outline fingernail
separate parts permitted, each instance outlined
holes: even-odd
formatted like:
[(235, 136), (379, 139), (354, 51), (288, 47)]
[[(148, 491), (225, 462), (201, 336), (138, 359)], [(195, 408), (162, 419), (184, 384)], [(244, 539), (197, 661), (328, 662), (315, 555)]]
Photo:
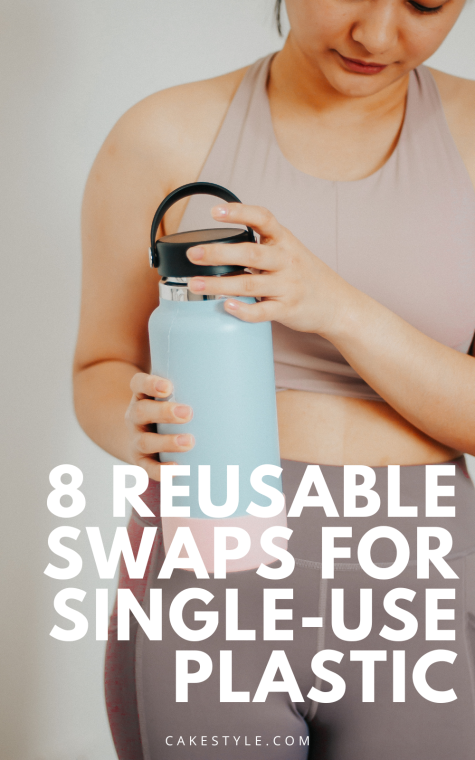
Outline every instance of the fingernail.
[(234, 310), (232, 311), (238, 310), (239, 306), (239, 302), (230, 300), (227, 300), (225, 306), (230, 310)]
[(180, 405), (175, 407), (174, 412), (175, 416), (179, 418), (184, 419), (190, 416), (192, 413), (191, 407), (183, 405)]
[(228, 207), (226, 206), (216, 206), (211, 209), (211, 215), (215, 217), (224, 217), (228, 215)]
[(188, 446), (193, 444), (194, 442), (194, 437), (191, 435), (183, 435), (185, 434), (176, 436), (176, 444), (179, 446)]
[(200, 246), (188, 249), (187, 254), (188, 258), (191, 260), (200, 260), (203, 258), (205, 251), (203, 247)]
[(190, 281), (190, 285), (192, 290), (195, 291), (203, 291), (205, 288), (205, 282), (203, 279), (197, 278), (192, 278)]
[(155, 390), (160, 393), (165, 392), (169, 390), (170, 384), (168, 380), (163, 379), (159, 380), (155, 383)]

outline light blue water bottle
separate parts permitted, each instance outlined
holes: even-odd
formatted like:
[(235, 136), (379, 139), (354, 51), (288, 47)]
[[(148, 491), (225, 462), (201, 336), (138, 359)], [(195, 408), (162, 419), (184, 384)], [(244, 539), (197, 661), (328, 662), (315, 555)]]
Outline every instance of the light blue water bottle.
[[(186, 256), (187, 249), (198, 244), (256, 242), (252, 229), (220, 227), (179, 233), (155, 239), (159, 225), (165, 213), (175, 202), (195, 194), (213, 195), (229, 202), (239, 202), (238, 198), (221, 186), (203, 182), (196, 182), (179, 188), (166, 197), (155, 214), (151, 232), (150, 262), (162, 276), (159, 288), (160, 305), (151, 315), (149, 325), (152, 373), (173, 381), (173, 400), (192, 406), (194, 418), (186, 425), (158, 424), (158, 432), (166, 434), (193, 433), (196, 442), (193, 449), (184, 453), (160, 454), (161, 461), (171, 461), (190, 466), (190, 477), (173, 477), (173, 485), (189, 485), (189, 497), (174, 497), (174, 506), (186, 505), (190, 507), (189, 519), (183, 519), (180, 524), (191, 526), (198, 544), (209, 544), (211, 524), (223, 524), (203, 512), (199, 505), (198, 468), (203, 465), (210, 465), (209, 497), (214, 506), (225, 505), (228, 498), (228, 465), (239, 465), (239, 501), (232, 517), (233, 525), (241, 525), (250, 534), (276, 524), (285, 525), (285, 511), (270, 521), (248, 516), (247, 508), (252, 501), (262, 507), (270, 505), (270, 499), (251, 486), (251, 473), (263, 464), (280, 467), (271, 327), (269, 322), (253, 324), (242, 321), (224, 311), (224, 297), (193, 294), (187, 287), (192, 276), (230, 276), (244, 269), (238, 266), (201, 266), (191, 263)], [(257, 563), (254, 549), (232, 569), (245, 569)], [(281, 490), (280, 478), (266, 476), (263, 482)], [(168, 533), (164, 520), (165, 545), (169, 545), (176, 526)], [(243, 297), (244, 302), (253, 303), (256, 299)]]

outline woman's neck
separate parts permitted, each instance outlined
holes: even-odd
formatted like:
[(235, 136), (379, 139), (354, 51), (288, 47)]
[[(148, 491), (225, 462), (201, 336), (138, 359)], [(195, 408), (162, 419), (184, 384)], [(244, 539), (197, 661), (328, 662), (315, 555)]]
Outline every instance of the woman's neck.
[(268, 94), (275, 136), (283, 154), (295, 167), (306, 173), (323, 179), (349, 181), (365, 178), (381, 168), (395, 149), (402, 129), (409, 78), (408, 74), (370, 96), (352, 97), (337, 91), (327, 80), (316, 64), (303, 55), (290, 36), (283, 49), (273, 58), (268, 85)]

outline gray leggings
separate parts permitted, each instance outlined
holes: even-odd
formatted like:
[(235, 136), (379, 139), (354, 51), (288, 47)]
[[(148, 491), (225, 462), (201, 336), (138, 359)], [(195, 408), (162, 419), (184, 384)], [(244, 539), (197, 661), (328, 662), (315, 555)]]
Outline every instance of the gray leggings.
[[(295, 571), (286, 580), (265, 580), (252, 571), (229, 573), (226, 580), (197, 580), (193, 573), (176, 569), (170, 580), (157, 580), (164, 552), (157, 548), (148, 588), (163, 588), (163, 640), (151, 642), (139, 628), (136, 644), (135, 669), (142, 752), (145, 760), (360, 760), (448, 760), (473, 760), (475, 753), (475, 493), (462, 459), (457, 459), (455, 483), (456, 518), (425, 518), (425, 466), (401, 467), (401, 505), (419, 505), (419, 517), (387, 518), (387, 468), (376, 468), (376, 488), (382, 500), (378, 514), (365, 518), (327, 518), (322, 508), (304, 508), (300, 517), (290, 518), (288, 524), (293, 531), (288, 548), (296, 559)], [(239, 629), (256, 629), (256, 641), (226, 641), (223, 624), (210, 639), (197, 642), (184, 641), (171, 629), (166, 612), (176, 593), (190, 586), (206, 589), (215, 596), (208, 608), (219, 611), (223, 620), (226, 588), (239, 589)], [(355, 560), (357, 542), (366, 531), (378, 525), (392, 525), (404, 534), (411, 548), (411, 560), (401, 575), (391, 580), (375, 580), (363, 572)], [(287, 691), (269, 693), (265, 702), (220, 702), (219, 650), (232, 650), (234, 691), (249, 692), (252, 700), (273, 650), (284, 650), (304, 701), (292, 701)], [(446, 558), (459, 579), (446, 579), (433, 567), (428, 580), (417, 579), (415, 563), (416, 527), (443, 526), (453, 535), (453, 549)], [(373, 623), (371, 632), (360, 641), (343, 641), (334, 634), (329, 608), (333, 589), (344, 589), (344, 622), (349, 630), (360, 624), (360, 589), (373, 589)], [(189, 685), (189, 702), (175, 702), (175, 651), (188, 649), (206, 651), (213, 661), (213, 672), (207, 681)], [(277, 607), (294, 609), (292, 621), (279, 620), (277, 629), (293, 628), (293, 640), (263, 641), (263, 589), (293, 589), (293, 600), (277, 602)], [(412, 601), (399, 601), (397, 605), (410, 611), (418, 620), (418, 632), (407, 641), (392, 641), (379, 635), (384, 624), (393, 629), (404, 627), (384, 610), (383, 599), (388, 590), (402, 587), (417, 593)], [(425, 594), (427, 588), (456, 589), (456, 599), (439, 601), (439, 608), (455, 608), (455, 620), (441, 620), (439, 629), (456, 629), (455, 640), (426, 640), (425, 617)], [(321, 530), (323, 526), (351, 526), (354, 538), (336, 540), (336, 545), (352, 545), (352, 558), (338, 560), (333, 580), (321, 579)], [(413, 685), (412, 674), (415, 663), (426, 653), (439, 648), (457, 653), (454, 662), (435, 662), (427, 671), (427, 684), (438, 692), (454, 688), (456, 700), (440, 704), (424, 698)], [(326, 662), (326, 667), (343, 678), (347, 688), (342, 698), (335, 702), (313, 701), (307, 695), (313, 686), (324, 692), (332, 689), (328, 679), (317, 679), (310, 668), (313, 656), (323, 650), (335, 650), (343, 655), (340, 662)], [(374, 701), (362, 700), (362, 662), (349, 652), (384, 649), (386, 660), (374, 663)], [(307, 466), (303, 462), (283, 461), (283, 484), (289, 506)], [(339, 512), (343, 513), (343, 467), (322, 466), (322, 472)], [(395, 559), (395, 546), (385, 538), (374, 543), (372, 561), (383, 566)], [(401, 674), (401, 658), (405, 657), (406, 678), (405, 701), (393, 701), (393, 674)], [(201, 601), (188, 602), (183, 619), (190, 628), (202, 626), (194, 621), (194, 611), (207, 609)], [(322, 617), (323, 627), (302, 627), (302, 617)], [(405, 651), (394, 668), (392, 650)], [(365, 699), (371, 699), (371, 685), (366, 688)], [(440, 504), (455, 503), (443, 496)], [(278, 670), (273, 680), (282, 678)]]

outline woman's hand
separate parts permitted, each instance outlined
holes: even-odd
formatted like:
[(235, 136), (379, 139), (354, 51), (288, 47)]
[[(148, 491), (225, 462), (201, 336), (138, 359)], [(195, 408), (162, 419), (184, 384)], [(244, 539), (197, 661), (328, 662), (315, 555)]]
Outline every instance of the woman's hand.
[(160, 377), (143, 373), (137, 373), (132, 378), (130, 385), (133, 395), (125, 416), (128, 433), (130, 453), (129, 459), (131, 463), (143, 467), (151, 478), (156, 481), (160, 481), (160, 468), (175, 462), (158, 463), (156, 455), (165, 452), (184, 452), (193, 448), (195, 441), (193, 435), (187, 433), (175, 435), (164, 435), (154, 432), (156, 423), (166, 423), (183, 424), (188, 422), (192, 419), (193, 413), (191, 407), (173, 402), (154, 400), (165, 399), (172, 394), (173, 388), (171, 382)]
[(211, 212), (216, 220), (249, 225), (260, 234), (260, 244), (248, 243), (231, 245), (227, 244), (211, 244), (190, 248), (186, 254), (193, 263), (206, 265), (233, 264), (251, 268), (259, 273), (237, 275), (230, 277), (193, 277), (188, 285), (192, 291), (198, 293), (261, 297), (261, 301), (255, 304), (248, 304), (232, 299), (225, 301), (225, 310), (244, 321), (253, 322), (275, 320), (295, 330), (331, 335), (348, 304), (350, 291), (355, 291), (342, 278), (313, 254), (284, 227), (280, 225), (270, 212), (263, 208), (234, 203), (214, 207)]

